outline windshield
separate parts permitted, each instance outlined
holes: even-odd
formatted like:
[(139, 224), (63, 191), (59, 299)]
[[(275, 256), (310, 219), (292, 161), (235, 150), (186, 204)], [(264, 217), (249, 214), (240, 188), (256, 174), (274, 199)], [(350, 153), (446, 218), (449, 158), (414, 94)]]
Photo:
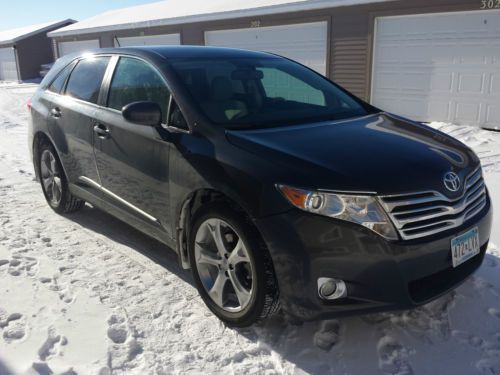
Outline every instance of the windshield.
[(212, 122), (231, 128), (256, 128), (340, 119), (366, 115), (375, 110), (353, 97), (320, 75), (296, 63), (280, 58), (251, 58), (202, 59), (171, 59), (172, 67), (202, 111)]

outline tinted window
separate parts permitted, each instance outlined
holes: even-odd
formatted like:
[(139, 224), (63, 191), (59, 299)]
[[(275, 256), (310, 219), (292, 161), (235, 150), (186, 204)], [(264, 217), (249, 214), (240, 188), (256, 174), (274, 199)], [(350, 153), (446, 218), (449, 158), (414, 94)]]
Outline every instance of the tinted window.
[(69, 65), (60, 72), (56, 78), (48, 88), (49, 91), (56, 93), (60, 93), (63, 88), (66, 79), (74, 65), (74, 63), (72, 63)]
[(166, 123), (166, 118), (169, 99), (170, 95), (166, 85), (160, 75), (148, 64), (140, 60), (132, 58), (122, 57), (119, 61), (113, 76), (110, 88), (108, 103), (108, 107), (121, 111), (124, 106), (133, 102), (142, 101), (147, 101), (154, 102), (160, 105), (163, 117), (163, 123)]
[(280, 99), (302, 103), (322, 106), (326, 106), (325, 94), (320, 90), (313, 87), (301, 80), (289, 74), (277, 69), (263, 68), (256, 68), (264, 74), (261, 82), (266, 94), (267, 98)]
[(294, 62), (278, 58), (270, 57), (265, 58), (187, 59), (172, 59), (171, 65), (201, 110), (213, 122), (229, 127), (263, 127), (341, 119), (365, 115), (375, 110), (373, 108), (345, 92), (334, 84), (318, 74)]
[(93, 57), (80, 60), (71, 74), (66, 89), (66, 95), (79, 99), (93, 103), (97, 103), (102, 82), (110, 57)]

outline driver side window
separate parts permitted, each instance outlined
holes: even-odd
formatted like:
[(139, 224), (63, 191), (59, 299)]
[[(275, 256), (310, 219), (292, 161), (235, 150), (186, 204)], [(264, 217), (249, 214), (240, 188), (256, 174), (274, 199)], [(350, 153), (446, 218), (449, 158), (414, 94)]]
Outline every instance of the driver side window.
[(138, 59), (126, 57), (120, 57), (111, 82), (108, 98), (108, 107), (121, 111), (124, 106), (133, 102), (144, 101), (155, 102), (160, 106), (162, 113), (162, 123), (166, 123), (170, 93), (163, 79), (150, 65), (143, 61)]

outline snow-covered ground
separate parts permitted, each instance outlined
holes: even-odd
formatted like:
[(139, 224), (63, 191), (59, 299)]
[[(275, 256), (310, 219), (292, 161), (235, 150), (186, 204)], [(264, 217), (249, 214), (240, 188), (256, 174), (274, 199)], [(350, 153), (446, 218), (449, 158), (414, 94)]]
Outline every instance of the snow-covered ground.
[[(338, 319), (295, 326), (289, 325), (279, 316), (257, 327), (241, 330), (225, 328), (206, 308), (196, 292), (189, 273), (179, 268), (173, 252), (108, 215), (90, 207), (75, 215), (64, 217), (54, 214), (45, 202), (33, 172), (27, 149), (26, 137), (28, 113), (25, 105), (35, 85), (0, 85), (0, 374), (167, 374), (283, 374), (500, 374), (500, 251), (493, 245), (500, 243), (500, 223), (496, 218), (492, 241), (484, 265), (471, 279), (455, 291), (427, 306), (411, 311)], [(496, 212), (500, 212), (500, 135), (468, 127), (435, 123), (431, 125), (459, 138), (473, 147), (482, 159), (487, 181), (496, 205)]]

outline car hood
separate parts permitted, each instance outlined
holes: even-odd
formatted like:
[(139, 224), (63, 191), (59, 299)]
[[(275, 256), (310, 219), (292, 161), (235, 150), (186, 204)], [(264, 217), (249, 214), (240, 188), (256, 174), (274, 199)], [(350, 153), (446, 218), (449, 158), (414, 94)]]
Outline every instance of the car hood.
[(450, 171), (457, 173), (463, 181), (479, 164), (477, 157), (470, 149), (455, 139), (427, 126), (384, 113), (342, 121), (253, 130), (228, 130), (226, 134), (229, 142), (236, 146), (266, 159), (276, 167), (276, 183), (291, 184), (298, 187), (350, 192), (371, 192), (381, 194), (396, 194), (432, 190), (441, 192), (451, 197), (458, 196), (463, 192), (450, 193), (445, 187), (443, 181), (444, 174)]

